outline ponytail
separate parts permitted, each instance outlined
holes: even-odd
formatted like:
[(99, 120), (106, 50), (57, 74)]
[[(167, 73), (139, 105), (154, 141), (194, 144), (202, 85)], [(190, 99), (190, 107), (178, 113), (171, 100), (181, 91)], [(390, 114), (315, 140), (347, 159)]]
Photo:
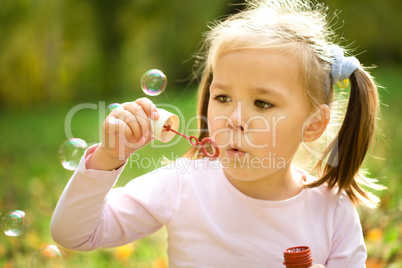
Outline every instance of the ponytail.
[(376, 122), (377, 108), (379, 99), (376, 85), (369, 73), (358, 67), (350, 77), (351, 84), (350, 95), (344, 120), (337, 135), (328, 147), (324, 151), (323, 157), (320, 159), (315, 168), (320, 179), (317, 181), (306, 186), (316, 187), (326, 182), (330, 188), (337, 188), (338, 192), (344, 190), (354, 204), (370, 207), (376, 207), (379, 202), (379, 198), (366, 190), (362, 186), (378, 190), (383, 189), (383, 187), (377, 184), (375, 180), (364, 178), (359, 172), (365, 156), (368, 151), (376, 130)]

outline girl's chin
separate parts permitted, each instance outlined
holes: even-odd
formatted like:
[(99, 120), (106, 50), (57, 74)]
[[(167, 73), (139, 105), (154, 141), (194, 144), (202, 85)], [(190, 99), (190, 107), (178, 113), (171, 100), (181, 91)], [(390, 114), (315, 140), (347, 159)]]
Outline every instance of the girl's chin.
[(275, 172), (276, 171), (266, 170), (266, 169), (261, 172), (257, 172), (260, 170), (245, 168), (238, 168), (231, 166), (223, 166), (223, 171), (226, 176), (226, 177), (241, 181), (256, 181), (260, 179), (268, 177), (271, 174)]

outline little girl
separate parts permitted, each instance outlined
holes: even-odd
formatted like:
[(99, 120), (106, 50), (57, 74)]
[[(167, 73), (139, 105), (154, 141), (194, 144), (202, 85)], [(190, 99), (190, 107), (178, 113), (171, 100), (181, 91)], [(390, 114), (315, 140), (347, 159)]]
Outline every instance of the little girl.
[[(159, 117), (154, 104), (146, 98), (123, 104), (111, 113), (104, 122), (102, 143), (88, 149), (60, 198), (52, 219), (51, 230), (54, 240), (64, 247), (83, 251), (123, 245), (142, 238), (166, 226), (168, 234), (168, 254), (170, 267), (283, 267), (283, 249), (302, 245), (310, 247), (315, 263), (323, 264), (328, 268), (365, 267), (366, 251), (359, 218), (354, 205), (360, 204), (372, 207), (378, 202), (377, 198), (362, 188), (361, 184), (375, 188), (375, 184), (360, 177), (358, 173), (374, 133), (378, 94), (373, 80), (354, 57), (344, 57), (342, 49), (329, 41), (332, 34), (327, 26), (324, 6), (315, 7), (306, 1), (288, 0), (250, 1), (245, 10), (215, 25), (207, 35), (202, 78), (200, 86), (198, 107), (200, 138), (209, 136), (217, 142), (221, 152), (217, 160), (203, 157), (199, 148), (191, 149), (184, 157), (166, 166), (131, 181), (125, 187), (112, 189), (130, 154), (143, 147), (153, 139), (148, 118), (155, 119)], [(324, 151), (317, 167), (318, 179), (291, 164), (300, 143), (316, 141), (325, 131), (330, 119), (330, 106), (334, 99), (334, 84), (350, 78), (350, 96), (344, 120), (336, 137)], [(178, 165), (187, 167), (184, 173), (178, 169)]]

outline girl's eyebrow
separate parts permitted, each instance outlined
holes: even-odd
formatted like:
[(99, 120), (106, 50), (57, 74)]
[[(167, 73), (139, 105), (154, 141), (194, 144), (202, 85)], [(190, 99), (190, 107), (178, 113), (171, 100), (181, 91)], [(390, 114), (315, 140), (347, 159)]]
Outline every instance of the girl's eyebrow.
[(230, 87), (224, 84), (216, 82), (212, 82), (214, 83), (211, 83), (210, 88), (213, 88), (223, 90), (230, 90)]
[[(285, 99), (286, 97), (283, 93), (279, 91), (269, 87), (257, 87), (253, 89), (253, 90), (256, 95), (257, 96), (262, 95), (266, 95), (271, 96), (275, 98), (281, 99)], [(224, 91), (230, 91), (231, 89), (231, 87), (225, 84), (223, 84), (218, 82), (214, 82), (210, 84), (210, 89), (218, 89)]]
[(253, 90), (256, 94), (261, 95), (267, 95), (272, 96), (276, 98), (279, 98), (284, 99), (285, 97), (285, 95), (281, 92), (272, 88), (266, 87), (258, 87)]

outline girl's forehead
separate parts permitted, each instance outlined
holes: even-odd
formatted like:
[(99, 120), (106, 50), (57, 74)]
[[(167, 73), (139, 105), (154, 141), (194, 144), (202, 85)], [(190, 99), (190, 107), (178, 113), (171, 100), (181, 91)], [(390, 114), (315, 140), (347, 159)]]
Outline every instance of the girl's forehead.
[(212, 63), (211, 69), (213, 73), (220, 63), (232, 60), (232, 62), (228, 67), (234, 67), (232, 68), (240, 67), (243, 65), (249, 65), (253, 67), (253, 69), (260, 68), (265, 68), (270, 66), (275, 65), (279, 67), (284, 65), (291, 66), (298, 72), (302, 71), (301, 70), (301, 57), (297, 53), (293, 53), (279, 49), (240, 49), (238, 50), (226, 51), (216, 55)]
[(258, 83), (270, 81), (272, 82), (282, 80), (286, 81), (288, 83), (300, 83), (300, 65), (297, 59), (291, 55), (283, 53), (279, 51), (261, 50), (254, 49), (252, 50), (242, 50), (226, 53), (217, 58), (212, 69), (214, 78), (221, 79), (248, 79), (248, 83)]

